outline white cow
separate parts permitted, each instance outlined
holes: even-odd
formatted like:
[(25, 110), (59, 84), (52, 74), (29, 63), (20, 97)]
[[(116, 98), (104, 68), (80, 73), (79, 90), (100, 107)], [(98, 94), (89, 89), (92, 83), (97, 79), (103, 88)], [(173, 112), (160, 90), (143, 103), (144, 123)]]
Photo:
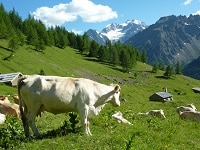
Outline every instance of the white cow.
[(120, 85), (105, 85), (88, 79), (80, 78), (65, 77), (51, 76), (28, 75), (26, 76), (22, 76), (18, 81), (18, 93), (20, 100), (20, 111), (22, 116), (22, 120), (26, 137), (30, 137), (29, 128), (30, 127), (36, 137), (40, 137), (39, 132), (35, 125), (35, 119), (37, 115), (44, 111), (46, 111), (54, 114), (65, 113), (74, 111), (79, 113), (81, 122), (84, 128), (87, 135), (91, 135), (89, 124), (89, 118), (90, 118), (98, 114), (107, 103), (110, 103), (115, 106), (120, 106), (119, 96), (120, 96)]
[(197, 111), (197, 108), (193, 105), (195, 104), (189, 104), (186, 106), (181, 106), (176, 108), (177, 113), (181, 114), (180, 113), (182, 112), (187, 111)]
[(133, 125), (133, 124), (123, 117), (121, 112), (119, 111), (117, 112), (116, 112), (111, 116), (114, 118), (120, 123), (125, 123), (126, 124)]
[(142, 115), (146, 115), (149, 116), (147, 115), (152, 116), (157, 116), (165, 119), (166, 118), (164, 114), (164, 110), (160, 109), (158, 110), (151, 110), (145, 113), (138, 112), (140, 113), (137, 114)]
[(180, 112), (179, 116), (180, 114), (180, 118), (185, 119), (189, 119), (195, 121), (200, 122), (200, 112), (194, 111), (183, 111), (185, 112)]
[(1, 114), (0, 112), (0, 124), (3, 124), (6, 120), (6, 115), (5, 114)]

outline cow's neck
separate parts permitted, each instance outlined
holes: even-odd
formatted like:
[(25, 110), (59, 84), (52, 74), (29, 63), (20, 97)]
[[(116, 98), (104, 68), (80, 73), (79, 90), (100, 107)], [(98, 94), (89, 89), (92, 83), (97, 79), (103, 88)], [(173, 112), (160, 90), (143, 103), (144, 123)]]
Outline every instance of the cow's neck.
[(104, 105), (110, 101), (112, 94), (113, 96), (113, 91), (110, 91), (109, 93), (101, 95), (98, 96), (98, 99), (94, 105), (96, 108), (100, 106)]

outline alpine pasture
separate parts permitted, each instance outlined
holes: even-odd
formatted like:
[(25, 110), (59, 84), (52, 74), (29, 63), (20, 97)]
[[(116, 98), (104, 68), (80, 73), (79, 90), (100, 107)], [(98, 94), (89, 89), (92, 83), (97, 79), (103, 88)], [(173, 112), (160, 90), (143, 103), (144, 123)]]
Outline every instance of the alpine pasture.
[[(28, 140), (23, 137), (17, 142), (18, 144), (12, 146), (12, 149), (30, 150), (37, 149), (51, 149), (58, 150), (62, 149), (93, 150), (141, 150), (153, 149), (154, 150), (165, 150), (200, 149), (200, 123), (192, 121), (180, 119), (176, 111), (176, 107), (186, 105), (192, 103), (200, 110), (200, 94), (195, 93), (190, 89), (200, 86), (200, 81), (181, 75), (176, 75), (169, 79), (163, 79), (162, 76), (164, 72), (160, 71), (151, 74), (152, 66), (138, 62), (136, 67), (129, 73), (122, 72), (120, 67), (100, 63), (94, 59), (88, 58), (74, 49), (68, 47), (64, 49), (60, 49), (53, 47), (47, 47), (43, 53), (34, 50), (27, 46), (20, 47), (12, 53), (6, 49), (8, 42), (0, 40), (0, 73), (20, 72), (24, 74), (38, 74), (42, 71), (47, 75), (67, 76), (88, 78), (105, 84), (118, 83), (121, 87), (121, 107), (113, 107), (109, 104), (96, 116), (90, 120), (92, 136), (86, 136), (80, 127), (79, 115), (77, 118), (78, 122), (76, 126), (77, 131), (64, 134), (55, 133), (63, 131), (60, 127), (68, 121), (70, 117), (66, 114), (54, 115), (46, 112), (36, 119), (36, 124), (40, 132), (44, 135), (48, 135), (41, 139), (34, 139)], [(168, 91), (173, 95), (174, 101), (165, 103), (149, 101), (149, 96), (156, 92), (162, 91), (163, 87), (167, 87)], [(167, 119), (157, 117), (136, 115), (139, 112), (146, 112), (155, 109), (163, 109)], [(17, 93), (17, 88), (8, 86), (2, 83), (0, 85), (0, 95), (12, 95)], [(116, 111), (120, 111), (126, 119), (134, 125), (118, 123), (112, 116)], [(22, 124), (20, 119), (16, 120), (18, 127), (13, 129), (22, 131)], [(8, 125), (1, 125), (0, 129), (8, 128)], [(9, 57), (9, 59), (3, 59)]]

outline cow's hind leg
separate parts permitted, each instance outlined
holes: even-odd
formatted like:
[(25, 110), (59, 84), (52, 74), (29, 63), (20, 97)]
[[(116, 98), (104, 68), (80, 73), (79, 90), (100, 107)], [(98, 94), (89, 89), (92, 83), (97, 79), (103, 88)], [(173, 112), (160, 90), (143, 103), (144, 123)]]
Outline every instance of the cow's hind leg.
[(27, 108), (25, 105), (24, 110), (25, 111), (21, 111), (22, 115), (21, 113), (21, 117), (24, 129), (25, 135), (27, 137), (29, 137), (30, 136), (29, 127), (27, 116)]
[(37, 113), (28, 112), (27, 116), (29, 125), (32, 130), (33, 134), (38, 138), (42, 137), (41, 136), (35, 124), (35, 120)]

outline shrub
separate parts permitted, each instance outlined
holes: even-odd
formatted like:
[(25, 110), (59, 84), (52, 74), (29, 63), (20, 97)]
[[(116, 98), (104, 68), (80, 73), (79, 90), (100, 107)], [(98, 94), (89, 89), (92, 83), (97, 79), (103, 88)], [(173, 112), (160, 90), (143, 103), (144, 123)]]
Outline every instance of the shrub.
[(0, 128), (0, 147), (3, 148), (7, 149), (8, 148), (12, 148), (16, 145), (17, 145), (22, 141), (23, 137), (23, 129), (20, 123), (18, 118), (14, 117), (7, 116), (6, 120), (5, 127)]

